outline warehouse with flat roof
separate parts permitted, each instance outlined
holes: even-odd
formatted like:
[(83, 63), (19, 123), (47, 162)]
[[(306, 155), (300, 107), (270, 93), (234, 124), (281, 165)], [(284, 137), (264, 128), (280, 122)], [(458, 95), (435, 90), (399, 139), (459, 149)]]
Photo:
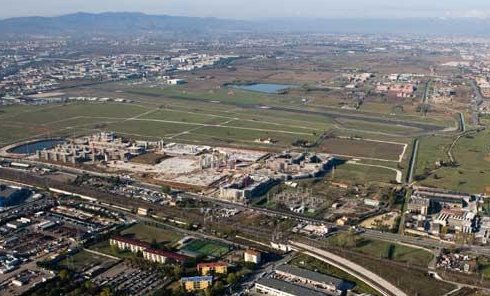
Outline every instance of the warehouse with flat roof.
[(0, 208), (3, 208), (18, 205), (25, 201), (31, 195), (31, 191), (29, 189), (23, 188), (18, 188), (2, 185), (0, 185)]
[(313, 271), (301, 268), (289, 264), (285, 264), (277, 267), (275, 271), (276, 275), (295, 281), (305, 285), (310, 285), (319, 288), (324, 289), (334, 294), (340, 295), (348, 290), (353, 288), (354, 284), (348, 281), (335, 277)]
[(273, 296), (324, 296), (329, 295), (324, 293), (310, 289), (284, 281), (272, 278), (263, 278), (256, 282), (255, 287), (257, 293), (265, 294)]

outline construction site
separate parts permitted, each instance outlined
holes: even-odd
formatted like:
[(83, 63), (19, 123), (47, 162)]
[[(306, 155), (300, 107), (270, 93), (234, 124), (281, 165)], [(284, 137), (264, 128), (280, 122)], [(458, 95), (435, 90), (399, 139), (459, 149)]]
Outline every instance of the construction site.
[(116, 160), (127, 161), (133, 157), (146, 153), (146, 147), (125, 141), (121, 138), (116, 137), (113, 132), (102, 132), (90, 136), (73, 139), (61, 144), (56, 145), (53, 149), (36, 150), (36, 154), (39, 159), (48, 161), (77, 164), (85, 162), (95, 163), (97, 161), (101, 161), (106, 162)]
[[(274, 186), (283, 181), (305, 179), (319, 177), (326, 173), (333, 165), (334, 158), (327, 154), (286, 151), (279, 153), (273, 153), (266, 151), (241, 149), (224, 147), (216, 147), (159, 141), (135, 141), (116, 136), (115, 132), (100, 132), (95, 134), (66, 140), (50, 148), (44, 148), (36, 152), (31, 158), (51, 163), (70, 164), (89, 167), (99, 171), (119, 174), (156, 184), (168, 185), (175, 188), (188, 189), (198, 192), (204, 192), (211, 196), (231, 202), (242, 203), (249, 203), (253, 198), (264, 195)], [(318, 202), (309, 204), (310, 210), (319, 206)], [(146, 158), (152, 161), (139, 161)], [(301, 213), (302, 209), (294, 209)]]

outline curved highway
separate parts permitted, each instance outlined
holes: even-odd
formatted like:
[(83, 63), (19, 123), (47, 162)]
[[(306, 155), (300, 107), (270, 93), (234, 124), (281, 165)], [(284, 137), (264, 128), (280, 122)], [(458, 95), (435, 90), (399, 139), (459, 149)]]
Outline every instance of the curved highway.
[(407, 294), (383, 278), (359, 265), (339, 256), (321, 249), (316, 248), (312, 246), (297, 242), (290, 241), (289, 243), (294, 247), (300, 250), (303, 250), (305, 254), (327, 263), (341, 269), (358, 278), (385, 296), (408, 296)]

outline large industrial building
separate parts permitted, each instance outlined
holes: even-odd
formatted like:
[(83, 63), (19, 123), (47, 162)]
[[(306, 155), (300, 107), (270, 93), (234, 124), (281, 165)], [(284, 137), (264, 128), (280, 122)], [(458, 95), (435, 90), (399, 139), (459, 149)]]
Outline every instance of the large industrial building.
[(262, 294), (273, 296), (327, 296), (327, 294), (297, 285), (284, 281), (272, 278), (263, 278), (256, 282), (255, 289), (257, 293)]
[(255, 289), (257, 293), (275, 296), (318, 296), (322, 295), (337, 296), (344, 295), (355, 286), (353, 283), (334, 277), (287, 264), (276, 267), (274, 274), (270, 277), (259, 280), (255, 285)]
[(349, 289), (353, 288), (353, 284), (350, 283), (338, 278), (312, 271), (287, 264), (285, 264), (277, 267), (275, 271), (276, 275), (282, 276), (297, 283), (300, 283), (305, 285), (309, 285), (323, 289), (327, 291), (333, 295), (341, 295)]
[(253, 176), (248, 175), (244, 176), (241, 176), (234, 181), (224, 185), (220, 187), (220, 198), (228, 200), (234, 202), (242, 203), (246, 203), (250, 199), (265, 193), (276, 183), (275, 180), (265, 176), (251, 175)]
[(31, 194), (31, 191), (25, 188), (10, 187), (5, 185), (0, 185), (0, 208), (4, 208), (17, 205), (21, 203), (27, 199)]

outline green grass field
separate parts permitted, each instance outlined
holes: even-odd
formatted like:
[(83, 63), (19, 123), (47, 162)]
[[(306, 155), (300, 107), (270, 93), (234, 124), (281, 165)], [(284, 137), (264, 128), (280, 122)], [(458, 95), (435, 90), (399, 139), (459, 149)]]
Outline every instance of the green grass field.
[[(425, 250), (410, 247), (403, 245), (390, 243), (385, 241), (362, 238), (357, 241), (355, 246), (351, 247), (347, 247), (349, 250), (374, 257), (386, 259), (420, 266), (427, 267), (429, 263), (433, 258), (433, 254)], [(333, 236), (326, 241), (333, 246), (338, 246), (338, 242), (343, 238), (337, 236)]]
[[(0, 115), (0, 127), (10, 132), (0, 134), (0, 144), (6, 144), (30, 138), (43, 138), (51, 136), (67, 136), (91, 133), (100, 130), (112, 130), (129, 138), (142, 139), (156, 139), (180, 137), (182, 141), (210, 144), (223, 143), (237, 143), (241, 144), (254, 143), (255, 139), (262, 137), (270, 137), (279, 140), (278, 145), (284, 147), (299, 139), (314, 141), (323, 132), (320, 128), (300, 122), (298, 127), (279, 118), (277, 123), (273, 117), (267, 119), (267, 115), (250, 117), (246, 113), (240, 114), (224, 114), (219, 112), (187, 109), (170, 110), (127, 104), (76, 103), (65, 105), (55, 105), (47, 107), (29, 107), (22, 113), (18, 107), (7, 107)], [(255, 144), (251, 146), (261, 146)]]
[(286, 103), (287, 104), (300, 104), (302, 99), (292, 97), (259, 93), (260, 92), (252, 92), (235, 89), (228, 89), (224, 88), (216, 90), (210, 90), (206, 92), (200, 91), (195, 91), (185, 86), (173, 86), (175, 87), (155, 88), (136, 88), (128, 90), (127, 93), (138, 95), (144, 95), (160, 97), (161, 96), (176, 99), (183, 99), (201, 101), (217, 101), (239, 105), (277, 105)]
[(207, 256), (220, 257), (228, 253), (230, 250), (228, 246), (217, 242), (213, 242), (201, 240), (194, 240), (181, 249), (187, 251), (194, 252), (204, 255), (202, 256)]
[[(403, 134), (414, 131), (410, 128), (368, 122), (370, 119), (342, 119), (343, 110), (319, 108), (302, 105), (300, 96), (265, 94), (224, 88), (203, 90), (195, 89), (190, 86), (183, 86), (155, 88), (125, 83), (107, 83), (88, 88), (83, 87), (66, 90), (67, 95), (79, 95), (97, 97), (119, 97), (134, 100), (135, 104), (99, 103), (72, 103), (42, 106), (16, 106), (3, 108), (0, 114), (0, 128), (10, 129), (10, 133), (0, 135), (0, 144), (5, 144), (28, 138), (71, 135), (111, 129), (129, 137), (155, 139), (184, 135), (181, 140), (205, 144), (213, 144), (217, 142), (227, 142), (222, 139), (227, 137), (234, 143), (247, 144), (260, 137), (278, 138), (278, 147), (285, 148), (297, 139), (316, 140), (321, 133), (336, 128), (370, 132), (379, 130)], [(292, 108), (290, 110), (278, 110), (258, 108), (263, 105)], [(335, 120), (329, 114), (307, 113), (307, 111), (336, 111)], [(201, 129), (198, 125), (210, 125)], [(419, 118), (410, 118), (410, 120), (423, 120)]]
[(388, 258), (388, 259), (400, 262), (405, 262), (410, 264), (417, 265), (427, 266), (433, 258), (433, 254), (427, 251), (406, 246), (397, 244), (392, 244), (387, 242), (381, 241), (364, 239), (360, 242), (358, 247), (352, 249), (355, 251), (365, 254), (382, 258)]
[(396, 178), (396, 173), (393, 171), (388, 169), (376, 167), (364, 166), (351, 164), (343, 164), (336, 167), (334, 175), (330, 172), (328, 176), (330, 180), (333, 176), (333, 181), (341, 182), (345, 182), (355, 184), (363, 184), (371, 182), (377, 182), (388, 183)]
[(419, 143), (419, 148), (417, 160), (416, 165), (416, 174), (423, 174), (425, 169), (430, 169), (434, 167), (435, 162), (441, 160), (445, 161), (448, 159), (447, 152), (454, 138), (452, 137), (429, 136), (420, 138)]
[(224, 115), (204, 114), (199, 112), (191, 111), (169, 110), (158, 110), (156, 111), (141, 117), (143, 119), (149, 119), (169, 121), (186, 122), (190, 123), (211, 124), (219, 124), (228, 121), (230, 117), (222, 116)]
[(74, 255), (67, 258), (59, 262), (59, 266), (76, 272), (82, 272), (86, 271), (91, 268), (96, 266), (101, 265), (105, 267), (108, 267), (116, 263), (116, 260), (107, 257), (101, 256), (82, 250)]
[[(364, 113), (356, 112), (356, 119), (345, 118), (341, 115), (353, 113), (325, 106), (321, 107), (302, 105), (300, 97), (288, 95), (272, 95), (236, 90), (214, 88), (209, 90), (195, 89), (190, 86), (155, 88), (125, 83), (107, 83), (88, 88), (84, 87), (66, 90), (68, 95), (79, 95), (97, 97), (119, 97), (135, 100), (134, 104), (102, 103), (74, 103), (40, 106), (15, 106), (3, 108), (0, 114), (0, 129), (8, 130), (8, 133), (0, 133), (0, 146), (26, 139), (89, 134), (98, 131), (111, 130), (131, 139), (163, 140), (193, 144), (220, 145), (268, 149), (278, 151), (290, 148), (295, 141), (300, 140), (315, 142), (325, 132), (341, 131), (344, 135), (361, 135), (371, 139), (391, 139), (406, 142), (410, 139), (396, 137), (416, 132), (413, 128), (395, 125), (369, 122), (370, 118), (362, 119)], [(347, 165), (338, 169), (337, 178), (360, 182), (388, 182), (395, 177), (394, 171), (378, 168)], [(413, 116), (395, 117), (385, 114), (380, 117), (395, 119), (407, 119), (412, 121), (429, 122), (425, 119)], [(259, 138), (272, 138), (278, 142), (274, 145), (261, 144), (254, 141)], [(290, 108), (290, 110), (279, 110), (258, 108), (263, 105)], [(359, 147), (368, 151), (359, 155), (369, 154), (370, 147)], [(373, 117), (378, 115), (371, 112), (365, 114)], [(448, 122), (433, 119), (438, 123), (445, 124)], [(332, 112), (336, 115), (323, 112)]]
[(407, 143), (400, 142), (390, 143), (365, 140), (360, 140), (345, 138), (328, 138), (323, 140), (320, 149), (325, 152), (362, 158), (368, 158), (376, 160), (378, 159), (382, 160), (386, 160), (397, 163), (404, 152), (404, 146)]
[(132, 236), (133, 238), (151, 243), (155, 241), (159, 243), (170, 245), (174, 243), (183, 238), (183, 236), (173, 231), (143, 224), (136, 224), (131, 227), (121, 232), (121, 235), (126, 236)]
[(360, 255), (348, 254), (344, 257), (354, 262), (363, 266), (387, 280), (401, 289), (409, 295), (430, 296), (441, 296), (453, 290), (455, 286), (447, 283), (435, 280), (429, 276), (426, 271), (419, 270), (392, 264), (390, 261), (368, 258)]
[(93, 131), (98, 124), (115, 121), (120, 121), (142, 113), (149, 109), (136, 105), (120, 104), (74, 103), (65, 105), (33, 106), (25, 107), (25, 110), (20, 111), (18, 106), (5, 107), (0, 114), (0, 129), (8, 130), (8, 133), (0, 133), (0, 143), (6, 144), (30, 138), (71, 135), (73, 132), (87, 128)]
[(367, 131), (384, 132), (382, 133), (390, 134), (411, 135), (409, 134), (419, 132), (422, 130), (412, 127), (397, 125), (390, 125), (374, 123), (367, 122), (360, 120), (344, 119), (339, 120), (343, 128), (348, 129), (356, 129), (362, 126), (362, 130)]
[(479, 271), (485, 279), (490, 280), (490, 258), (483, 258), (483, 257), (478, 259), (478, 267)]
[[(454, 147), (453, 152), (457, 165), (456, 167), (444, 167), (439, 169), (433, 174), (419, 183), (423, 185), (439, 187), (462, 192), (475, 193), (483, 193), (490, 194), (490, 130), (485, 130), (473, 135), (468, 135), (461, 138)], [(438, 159), (448, 160), (446, 152), (453, 140), (446, 138), (431, 137), (426, 139), (422, 142), (420, 147), (418, 164), (423, 168), (429, 166)], [(419, 173), (421, 168), (417, 167), (417, 172)]]

